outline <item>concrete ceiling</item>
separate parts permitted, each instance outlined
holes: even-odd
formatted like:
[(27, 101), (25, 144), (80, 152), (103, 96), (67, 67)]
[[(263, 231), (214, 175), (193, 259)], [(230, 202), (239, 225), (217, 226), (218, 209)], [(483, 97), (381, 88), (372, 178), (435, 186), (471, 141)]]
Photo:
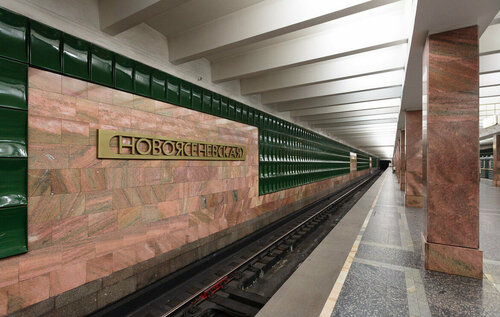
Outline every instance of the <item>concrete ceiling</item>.
[[(304, 122), (315, 129), (382, 158), (392, 157), (397, 128), (403, 126), (402, 110), (421, 108), (421, 58), (426, 34), (474, 24), (478, 24), (484, 33), (481, 42), (481, 92), (487, 98), (500, 98), (500, 16), (495, 17), (500, 7), (499, 0), (315, 0), (129, 0), (99, 0), (100, 29), (112, 35), (116, 35), (140, 24), (145, 23), (167, 37), (169, 61), (177, 65), (202, 58), (211, 63), (212, 82), (218, 83), (239, 80), (242, 95), (259, 95), (262, 103), (270, 106), (283, 115), (292, 117), (296, 122)], [(494, 25), (486, 29), (493, 19)]]

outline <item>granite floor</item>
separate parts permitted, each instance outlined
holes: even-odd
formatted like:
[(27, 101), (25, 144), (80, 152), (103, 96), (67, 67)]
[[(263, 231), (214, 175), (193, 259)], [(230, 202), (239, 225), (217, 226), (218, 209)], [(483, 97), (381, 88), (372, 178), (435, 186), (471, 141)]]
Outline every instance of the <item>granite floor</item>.
[(348, 272), (336, 302), (331, 316), (500, 316), (500, 188), (491, 187), (491, 181), (481, 179), (480, 196), (480, 247), (484, 252), (484, 275), (482, 280), (462, 277), (424, 270), (424, 263), (421, 234), (424, 221), (424, 215), (421, 209), (404, 207), (404, 195), (399, 189), (396, 177), (387, 170), (382, 188), (361, 230), (357, 243), (353, 248), (355, 255), (348, 267)]

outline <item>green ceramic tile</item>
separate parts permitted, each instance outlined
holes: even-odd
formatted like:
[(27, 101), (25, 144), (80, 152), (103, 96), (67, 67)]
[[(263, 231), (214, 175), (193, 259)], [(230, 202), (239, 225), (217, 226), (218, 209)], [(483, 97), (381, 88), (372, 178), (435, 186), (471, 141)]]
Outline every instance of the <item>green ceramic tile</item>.
[(28, 27), (28, 20), (27, 18), (4, 9), (0, 8), (0, 56), (11, 58), (24, 62), (28, 61), (27, 41)]
[(27, 206), (18, 206), (20, 207), (0, 208), (0, 258), (2, 258), (27, 252)]
[(235, 107), (236, 101), (230, 99), (228, 102), (228, 118), (232, 120), (235, 120), (236, 118), (236, 114)]
[(30, 64), (38, 67), (60, 72), (62, 71), (60, 54), (62, 43), (62, 32), (35, 21), (31, 21), (30, 26)]
[(248, 107), (246, 105), (242, 105), (242, 110), (241, 121), (244, 123), (248, 123)]
[(195, 85), (192, 85), (191, 89), (192, 93), (192, 108), (196, 110), (201, 111), (202, 109), (202, 89), (199, 87)]
[(3, 175), (0, 178), (0, 208), (27, 204), (27, 158), (0, 158), (0, 175)]
[(90, 44), (85, 41), (68, 34), (63, 34), (63, 73), (71, 76), (86, 80), (90, 80), (89, 69), (89, 54)]
[(206, 113), (212, 113), (212, 92), (208, 90), (204, 89), (203, 88), (202, 111)]
[(91, 81), (95, 83), (112, 87), (113, 85), (113, 67), (114, 53), (110, 51), (95, 45), (92, 45), (91, 50)]
[(28, 68), (27, 64), (22, 63), (0, 58), (0, 107), (7, 107), (27, 110), (27, 78)]
[(239, 122), (243, 121), (242, 120), (242, 104), (238, 102), (236, 102), (235, 107), (235, 120)]
[(0, 108), (0, 157), (27, 157), (27, 111), (7, 108)]
[(212, 114), (218, 116), (220, 116), (221, 111), (220, 102), (220, 95), (215, 93), (212, 93)]
[(168, 74), (167, 79), (167, 100), (168, 102), (173, 104), (178, 105), (180, 104), (180, 79), (174, 76)]
[(134, 92), (134, 61), (121, 55), (117, 54), (115, 56), (115, 68), (114, 72), (115, 80), (115, 87), (129, 92)]
[(191, 108), (191, 84), (185, 81), (181, 81), (180, 90), (180, 105), (187, 108)]
[(221, 112), (221, 114), (220, 112), (221, 117), (227, 118), (228, 116), (228, 99), (226, 97), (222, 96), (221, 96), (220, 100)]
[(136, 62), (135, 65), (134, 79), (135, 87), (135, 93), (143, 96), (150, 97), (151, 95), (151, 74), (152, 70), (149, 66)]
[(161, 71), (157, 70), (156, 70), (154, 71), (153, 71), (151, 83), (152, 98), (163, 101), (167, 100), (166, 99), (166, 82), (167, 74)]

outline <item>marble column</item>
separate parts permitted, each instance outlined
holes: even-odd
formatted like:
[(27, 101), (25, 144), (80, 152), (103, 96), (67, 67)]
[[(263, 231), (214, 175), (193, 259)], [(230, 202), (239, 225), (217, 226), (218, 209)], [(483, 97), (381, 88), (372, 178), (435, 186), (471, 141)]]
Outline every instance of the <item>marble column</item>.
[(426, 161), (426, 202), (425, 263), (426, 269), (482, 279), (482, 253), (479, 249), (479, 165), (477, 161), (479, 156), (479, 71), (478, 28), (474, 26), (431, 35), (427, 39), (423, 59), (424, 88), (423, 109), (423, 132)]
[(423, 207), (423, 194), (422, 171), (422, 111), (407, 111), (405, 114), (405, 123), (406, 165), (406, 174), (405, 181), (406, 185), (405, 194), (405, 206), (412, 207)]
[(500, 187), (500, 134), (496, 134), (493, 138), (493, 180), (492, 185), (495, 186)]
[(400, 165), (399, 156), (400, 146), (399, 135), (396, 142), (395, 160), (395, 169), (398, 182), (399, 184), (400, 182)]
[(405, 130), (400, 131), (400, 189), (401, 191), (405, 191), (406, 161), (405, 137)]

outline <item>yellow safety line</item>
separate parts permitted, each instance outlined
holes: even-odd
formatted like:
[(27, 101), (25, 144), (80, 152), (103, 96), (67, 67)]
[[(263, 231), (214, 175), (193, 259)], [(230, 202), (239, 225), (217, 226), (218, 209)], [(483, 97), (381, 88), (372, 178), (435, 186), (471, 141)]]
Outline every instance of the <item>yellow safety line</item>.
[(321, 313), (320, 312), (320, 317), (330, 317), (334, 309), (340, 293), (357, 251), (363, 235), (366, 228), (373, 212), (373, 208), (375, 207), (384, 184), (387, 178), (387, 173), (383, 180), (379, 190), (369, 211), (366, 217), (358, 235), (349, 253), (340, 273), (326, 302)]

